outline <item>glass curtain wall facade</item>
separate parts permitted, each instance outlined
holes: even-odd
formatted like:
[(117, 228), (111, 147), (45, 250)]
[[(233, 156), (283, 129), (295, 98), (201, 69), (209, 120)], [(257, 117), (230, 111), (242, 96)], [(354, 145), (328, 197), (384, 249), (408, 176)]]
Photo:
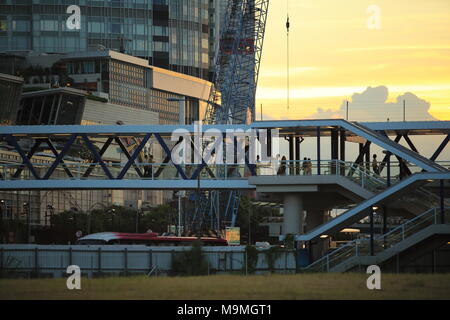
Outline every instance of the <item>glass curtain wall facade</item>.
[[(108, 48), (149, 60), (150, 64), (207, 80), (210, 61), (210, 18), (211, 0), (46, 0), (2, 0), (0, 4), (0, 51), (32, 51), (38, 53), (68, 53)], [(70, 5), (78, 5), (81, 11), (80, 29), (70, 30), (66, 25), (73, 12), (66, 13)]]

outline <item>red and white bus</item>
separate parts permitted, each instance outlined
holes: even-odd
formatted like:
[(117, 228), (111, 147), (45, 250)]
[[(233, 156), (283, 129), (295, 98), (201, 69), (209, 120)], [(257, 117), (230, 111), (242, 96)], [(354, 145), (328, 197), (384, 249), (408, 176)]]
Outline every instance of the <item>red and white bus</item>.
[[(146, 233), (142, 234), (132, 233), (105, 232), (101, 233), (97, 233), (88, 235), (80, 238), (77, 242), (78, 245), (136, 245), (159, 246), (190, 246), (199, 238), (193, 237), (161, 236), (156, 233)], [(205, 237), (201, 237), (200, 240), (204, 246), (228, 246), (227, 240), (221, 238)]]

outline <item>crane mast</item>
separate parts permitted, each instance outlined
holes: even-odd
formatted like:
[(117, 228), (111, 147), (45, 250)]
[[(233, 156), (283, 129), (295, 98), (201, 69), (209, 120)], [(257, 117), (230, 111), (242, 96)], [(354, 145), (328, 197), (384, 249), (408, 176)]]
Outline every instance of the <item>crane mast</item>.
[[(216, 52), (214, 74), (212, 81), (214, 85), (211, 90), (204, 120), (204, 124), (246, 124), (255, 121), (255, 99), (262, 54), (269, 4), (269, 0), (228, 0), (226, 12), (220, 37), (220, 43)], [(234, 191), (221, 194), (219, 191), (210, 191), (202, 194), (202, 198), (192, 220), (194, 229), (201, 229), (202, 220), (211, 229), (219, 230), (224, 226), (235, 226), (241, 197), (240, 191)], [(238, 169), (236, 172), (229, 172), (228, 176), (235, 174), (239, 175)], [(220, 220), (223, 226), (218, 225)]]
[(269, 0), (228, 0), (224, 24), (221, 32), (220, 43), (215, 59), (215, 73), (213, 79), (214, 85), (211, 92), (204, 120), (205, 124), (243, 124), (255, 121), (255, 98), (263, 46), (269, 4)]

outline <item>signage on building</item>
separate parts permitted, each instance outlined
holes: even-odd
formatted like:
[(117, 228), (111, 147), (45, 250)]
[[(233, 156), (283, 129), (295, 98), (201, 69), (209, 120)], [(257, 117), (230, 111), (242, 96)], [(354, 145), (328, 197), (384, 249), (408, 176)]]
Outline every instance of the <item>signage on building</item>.
[(240, 244), (240, 228), (238, 227), (227, 227), (226, 230), (226, 240), (227, 240), (229, 245), (231, 246), (236, 245), (234, 246), (239, 246)]

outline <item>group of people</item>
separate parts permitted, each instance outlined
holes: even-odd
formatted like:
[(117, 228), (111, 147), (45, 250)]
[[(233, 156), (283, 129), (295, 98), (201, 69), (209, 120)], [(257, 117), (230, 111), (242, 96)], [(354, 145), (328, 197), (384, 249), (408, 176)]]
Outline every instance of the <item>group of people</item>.
[[(306, 175), (312, 175), (312, 162), (310, 158), (306, 158), (306, 156), (303, 161), (301, 170), (303, 170), (303, 174)], [(287, 169), (287, 159), (284, 155), (281, 159), (279, 169), (278, 167), (277, 175), (286, 175)]]
[(303, 174), (306, 175), (312, 175), (312, 163), (310, 158), (307, 158), (305, 157), (303, 162), (302, 165)]

